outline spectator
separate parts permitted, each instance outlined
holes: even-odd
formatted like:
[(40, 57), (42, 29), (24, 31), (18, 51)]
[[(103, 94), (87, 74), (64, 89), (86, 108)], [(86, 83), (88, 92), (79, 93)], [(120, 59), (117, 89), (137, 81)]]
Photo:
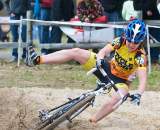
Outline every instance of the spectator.
[[(0, 41), (4, 42), (8, 42), (9, 41), (9, 37), (8, 34), (10, 30), (10, 25), (4, 24), (3, 26), (3, 23), (0, 27)], [(1, 21), (5, 23), (9, 22), (8, 21), (8, 20), (2, 18)]]
[[(99, 0), (102, 4), (102, 5), (104, 8), (104, 14), (108, 17), (108, 21), (111, 22), (116, 22), (121, 21), (123, 20), (121, 15), (122, 9), (122, 7), (124, 0), (117, 0), (119, 1), (115, 0)], [(123, 31), (123, 29), (115, 29), (115, 35), (116, 37), (121, 35), (121, 34)]]
[[(78, 3), (77, 2), (76, 16), (70, 20), (73, 21), (78, 21), (90, 23), (106, 23), (107, 19), (107, 17), (102, 14), (104, 14), (104, 10), (101, 3), (97, 0), (83, 0), (79, 1), (77, 1)], [(74, 34), (76, 35), (74, 36), (78, 38), (75, 38), (77, 42), (92, 42), (94, 38), (95, 40), (96, 38), (96, 41), (100, 40), (100, 39), (96, 37), (92, 38), (94, 37), (91, 35), (92, 32), (94, 36), (96, 32), (97, 34), (96, 30), (100, 29), (99, 28), (93, 27), (83, 27), (77, 26), (79, 27), (73, 27), (77, 30), (74, 30), (78, 33)], [(97, 51), (97, 49), (92, 49), (95, 51)], [(81, 35), (81, 36), (79, 35), (80, 33)], [(72, 34), (71, 38), (73, 36)], [(100, 32), (99, 33), (100, 35)]]
[(0, 1), (0, 10), (2, 10), (4, 6), (3, 7), (3, 3), (4, 2)]
[[(141, 17), (145, 20), (160, 20), (160, 15), (157, 8), (157, 0), (134, 0), (134, 6), (135, 10), (142, 10), (142, 16), (144, 17)], [(150, 50), (151, 58), (151, 62), (153, 63), (157, 63), (158, 61), (158, 56), (160, 52), (158, 47), (154, 47), (156, 48), (151, 48)], [(149, 28), (149, 32), (151, 36), (152, 35), (156, 40), (160, 42), (160, 28)]]
[(133, 0), (126, 0), (123, 4), (122, 12), (122, 16), (124, 20), (128, 21), (134, 18), (139, 18), (138, 15), (139, 13), (136, 11), (135, 10), (133, 6)]
[[(1, 24), (0, 26), (0, 40), (3, 41), (4, 41), (5, 37), (6, 39), (6, 34), (4, 38), (4, 34), (1, 27), (3, 26)], [(2, 1), (0, 1), (0, 12), (4, 7)]]
[[(29, 0), (6, 0), (5, 2), (7, 7), (9, 11), (11, 21), (12, 20), (19, 20), (21, 16), (24, 18), (26, 18), (26, 13), (29, 8), (30, 10), (30, 4)], [(19, 38), (18, 34), (19, 36), (18, 31), (18, 25), (12, 24), (11, 27), (12, 38), (13, 42), (18, 42), (18, 36)], [(17, 48), (13, 48), (12, 53), (13, 58), (12, 61), (17, 61), (18, 57), (18, 52)], [(22, 29), (22, 41), (25, 42), (26, 42), (26, 26), (23, 26)], [(26, 57), (26, 50), (27, 49), (23, 48), (22, 58), (25, 59)]]
[(33, 18), (35, 19), (39, 19), (40, 15), (40, 1), (38, 0), (32, 0), (31, 2), (33, 14)]
[(160, 0), (157, 0), (157, 8), (160, 15)]
[(95, 22), (96, 19), (102, 16), (103, 16), (104, 10), (101, 4), (98, 0), (87, 0), (83, 1), (79, 1), (77, 8), (77, 14), (76, 14), (79, 20), (83, 22)]
[[(31, 0), (31, 5), (32, 17), (33, 19), (37, 19), (37, 21), (40, 17), (40, 4), (39, 0)], [(40, 41), (40, 37), (39, 39), (40, 35), (40, 33), (39, 29), (40, 31), (39, 27), (40, 29), (39, 25), (33, 24), (32, 29), (32, 38), (33, 40), (37, 40)]]
[[(40, 7), (39, 19), (42, 20), (47, 21), (51, 21), (51, 12), (52, 10), (53, 0), (41, 0), (40, 6), (41, 8)], [(39, 39), (40, 37), (40, 43), (44, 44), (45, 43), (51, 43), (50, 38), (50, 26), (45, 26), (41, 25), (39, 29), (40, 29), (40, 34)], [(41, 53), (44, 54), (48, 54), (50, 53), (50, 49), (41, 49)]]
[[(55, 21), (68, 21), (72, 18), (74, 17), (74, 5), (73, 0), (54, 0), (52, 8), (52, 20)], [(51, 32), (51, 36), (50, 38), (51, 42), (56, 43), (61, 43), (62, 32), (58, 26), (53, 26)], [(75, 42), (70, 38), (69, 37), (67, 42)]]

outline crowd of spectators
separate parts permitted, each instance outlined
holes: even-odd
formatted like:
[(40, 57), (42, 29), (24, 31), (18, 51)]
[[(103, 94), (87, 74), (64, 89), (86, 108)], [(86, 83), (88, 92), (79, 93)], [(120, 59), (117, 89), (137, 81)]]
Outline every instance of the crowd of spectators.
[[(79, 15), (77, 9), (78, 5), (83, 2), (83, 4), (88, 1), (100, 3), (100, 9), (102, 6), (103, 10), (103, 14), (102, 15), (107, 17), (108, 21), (109, 22), (128, 21), (135, 18), (141, 18), (144, 20), (160, 20), (160, 0), (106, 0), (3, 0), (4, 4), (0, 3), (0, 10), (5, 5), (8, 10), (11, 19), (17, 20), (20, 19), (20, 16), (26, 17), (26, 13), (28, 9), (33, 11), (33, 18), (36, 19), (50, 21), (68, 21), (75, 16), (79, 16), (82, 21), (82, 15)], [(48, 43), (61, 43), (62, 33), (61, 29), (57, 26), (39, 26), (38, 29), (40, 42), (41, 44)], [(160, 42), (160, 29), (156, 28), (149, 28), (150, 35), (154, 37), (156, 40)], [(158, 56), (160, 52), (159, 48), (151, 48), (151, 56), (152, 62), (154, 62), (158, 61)], [(11, 25), (11, 31), (13, 39), (14, 42), (18, 41), (18, 26), (16, 25)], [(24, 25), (22, 31), (22, 39), (24, 43), (26, 40), (26, 28)], [(119, 36), (125, 31), (122, 29), (116, 29), (114, 30), (115, 34), (115, 37)], [(14, 48), (12, 52), (13, 58), (14, 56), (14, 61), (16, 61), (18, 56), (17, 51), (18, 50)], [(41, 53), (46, 54), (57, 50), (43, 49), (42, 48)], [(22, 58), (25, 59), (26, 50), (24, 48), (23, 51)], [(68, 38), (68, 42), (74, 42), (72, 39)], [(92, 6), (88, 6), (88, 8), (92, 8), (94, 6), (90, 5)], [(92, 15), (89, 17), (91, 17), (95, 18), (96, 17)]]
[[(159, 0), (134, 0), (134, 6), (135, 10), (139, 10), (137, 11), (141, 10), (142, 12), (142, 19), (145, 20), (160, 20), (160, 14), (157, 7)], [(160, 55), (160, 48), (156, 47), (157, 48), (151, 48), (150, 51), (152, 63), (157, 63), (158, 61), (158, 55)], [(159, 43), (160, 41), (160, 28), (151, 28), (150, 26), (149, 31), (150, 35), (154, 37)]]

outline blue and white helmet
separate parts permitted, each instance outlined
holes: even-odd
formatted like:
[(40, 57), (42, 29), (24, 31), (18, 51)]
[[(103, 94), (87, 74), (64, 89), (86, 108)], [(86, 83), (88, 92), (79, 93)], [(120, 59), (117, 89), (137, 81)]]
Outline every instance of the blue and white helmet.
[(125, 32), (126, 39), (128, 42), (132, 42), (136, 44), (143, 42), (146, 36), (146, 27), (144, 22), (138, 19), (135, 19), (129, 23)]

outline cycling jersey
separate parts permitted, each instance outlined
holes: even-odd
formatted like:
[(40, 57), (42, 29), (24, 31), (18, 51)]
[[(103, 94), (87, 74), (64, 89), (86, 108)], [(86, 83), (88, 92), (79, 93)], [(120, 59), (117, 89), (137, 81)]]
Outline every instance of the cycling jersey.
[(115, 39), (114, 39), (112, 43), (112, 44), (109, 45), (115, 53), (115, 54), (110, 63), (111, 69), (112, 74), (123, 79), (128, 79), (128, 78), (132, 73), (136, 71), (137, 68), (143, 69), (146, 68), (146, 57), (144, 53), (144, 49), (140, 48), (135, 51), (131, 52), (129, 50), (126, 45), (126, 41), (123, 37), (119, 37)]
[[(129, 50), (126, 45), (126, 40), (124, 38), (120, 37), (119, 37), (115, 39), (114, 39), (112, 43), (107, 45), (109, 48), (110, 46), (112, 50), (115, 51), (115, 55), (114, 56), (109, 63), (110, 65), (111, 72), (113, 75), (118, 77), (122, 79), (129, 80), (130, 80), (130, 75), (131, 75), (135, 72), (137, 68), (140, 69), (146, 69), (146, 57), (144, 51), (144, 49), (140, 48), (135, 51), (131, 52)], [(94, 67), (95, 67), (96, 63), (96, 54), (92, 52), (91, 51), (90, 56), (86, 63), (82, 65), (85, 70), (89, 70)]]

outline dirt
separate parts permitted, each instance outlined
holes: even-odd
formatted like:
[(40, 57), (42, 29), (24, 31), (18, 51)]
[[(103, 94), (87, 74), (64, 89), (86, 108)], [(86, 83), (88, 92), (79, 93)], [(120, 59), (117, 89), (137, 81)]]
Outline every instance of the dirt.
[[(78, 96), (82, 93), (87, 91), (92, 88), (87, 86), (92, 86), (92, 84), (89, 84), (88, 80), (86, 76), (82, 77), (81, 75), (85, 75), (85, 72), (82, 72), (80, 68), (74, 65), (54, 66), (43, 66), (35, 68), (29, 68), (22, 64), (19, 68), (16, 67), (16, 63), (10, 64), (4, 62), (0, 62), (0, 126), (0, 130), (31, 130), (35, 125), (37, 121), (38, 117), (38, 110), (53, 108), (55, 106), (67, 101), (67, 97), (74, 97)], [(143, 96), (141, 102), (141, 106), (135, 106), (128, 101), (121, 106), (114, 112), (107, 117), (100, 121), (96, 126), (92, 126), (88, 121), (89, 117), (93, 115), (100, 107), (105, 101), (109, 100), (109, 97), (106, 95), (97, 96), (94, 107), (90, 107), (81, 114), (76, 118), (74, 119), (72, 123), (65, 122), (59, 125), (56, 130), (116, 130), (160, 130), (160, 91), (146, 91)], [(71, 88), (71, 81), (73, 86)], [(80, 75), (78, 74), (83, 73)], [(77, 89), (82, 88), (84, 89)]]
[[(1, 130), (28, 130), (34, 127), (37, 120), (38, 114), (38, 110), (51, 108), (66, 101), (68, 97), (75, 97), (89, 90), (73, 89), (67, 88), (63, 89), (41, 88), (18, 88), (12, 87), (14, 88), (0, 88), (0, 126)], [(129, 102), (125, 102), (123, 105), (110, 115), (99, 122), (96, 126), (92, 126), (88, 121), (89, 117), (95, 113), (106, 100), (109, 100), (109, 97), (106, 95), (97, 96), (94, 107), (90, 107), (75, 119), (74, 119), (72, 123), (68, 123), (64, 122), (55, 129), (60, 130), (92, 130), (90, 129), (97, 130), (160, 130), (160, 92), (153, 92), (145, 92), (142, 98), (142, 102), (140, 106), (135, 106)]]

